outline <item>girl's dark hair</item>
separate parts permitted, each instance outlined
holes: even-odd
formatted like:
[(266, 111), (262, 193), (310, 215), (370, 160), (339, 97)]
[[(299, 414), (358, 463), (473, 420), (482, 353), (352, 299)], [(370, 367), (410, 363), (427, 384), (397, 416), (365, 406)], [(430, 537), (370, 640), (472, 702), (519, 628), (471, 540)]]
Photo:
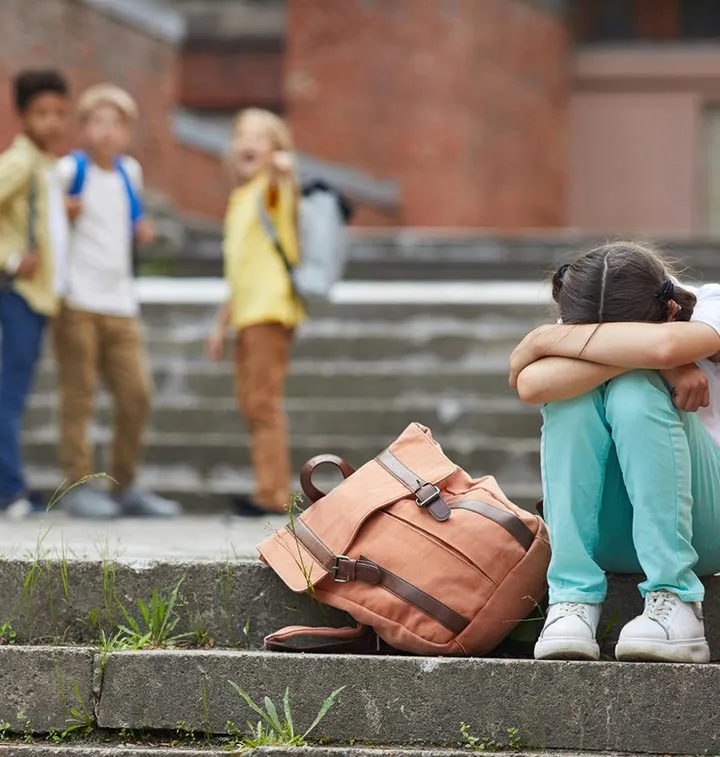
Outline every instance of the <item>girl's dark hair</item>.
[(13, 84), (15, 106), (20, 113), (25, 113), (34, 97), (46, 93), (53, 93), (68, 97), (69, 89), (66, 78), (58, 70), (27, 70), (19, 73), (15, 78)]
[(677, 284), (670, 268), (656, 249), (633, 242), (616, 242), (603, 245), (581, 256), (572, 263), (561, 266), (553, 276), (552, 287), (553, 298), (558, 304), (562, 321), (567, 324), (577, 324), (615, 322), (663, 322), (669, 319), (669, 301), (674, 301), (681, 307), (674, 320), (690, 321), (696, 302), (695, 295)]

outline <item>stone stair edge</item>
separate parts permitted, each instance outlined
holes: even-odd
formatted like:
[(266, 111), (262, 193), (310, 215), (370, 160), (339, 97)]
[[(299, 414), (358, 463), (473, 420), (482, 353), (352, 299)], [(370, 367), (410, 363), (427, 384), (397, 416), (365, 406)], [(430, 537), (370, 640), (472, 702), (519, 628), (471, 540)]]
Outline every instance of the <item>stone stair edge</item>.
[[(210, 744), (201, 748), (157, 746), (150, 744), (133, 745), (119, 739), (113, 741), (109, 738), (101, 743), (81, 741), (63, 745), (44, 744), (38, 742), (30, 744), (12, 742), (0, 743), (0, 757), (146, 757), (154, 755), (165, 757), (227, 757), (229, 751), (227, 747), (215, 747)], [(313, 744), (303, 747), (286, 747), (282, 746), (249, 748), (242, 751), (243, 757), (467, 757), (468, 750), (436, 748), (432, 749), (372, 746), (322, 746)], [(484, 751), (485, 757), (506, 757), (510, 754), (514, 757), (598, 757), (598, 752), (535, 752), (528, 750), (518, 750), (510, 752)], [(625, 752), (622, 757), (641, 757)], [(604, 753), (604, 757), (621, 757), (610, 753)]]
[[(87, 648), (1, 647), (0, 658), (5, 697), (0, 703), (0, 719), (14, 731), (45, 733), (65, 727), (71, 705), (83, 706), (94, 726), (115, 731), (125, 728), (167, 732), (179, 728), (206, 734), (228, 734), (230, 724), (243, 724), (251, 713), (233, 689), (233, 681), (259, 702), (265, 695), (278, 702), (289, 687), (295, 723), (311, 723), (323, 700), (335, 689), (345, 689), (313, 736), (334, 743), (385, 744), (456, 747), (462, 744), (460, 725), (466, 722), (472, 734), (504, 744), (512, 731), (521, 740), (518, 749), (681, 754), (715, 754), (720, 737), (714, 726), (715, 715), (706, 702), (720, 683), (720, 665), (549, 662), (471, 658), (367, 657), (347, 655), (305, 655), (226, 650), (116, 652), (104, 658)], [(674, 697), (657, 697), (662, 691), (674, 691)], [(302, 695), (298, 695), (297, 681), (303, 681)]]
[[(212, 639), (217, 647), (261, 649), (264, 636), (286, 625), (346, 625), (355, 623), (347, 615), (319, 603), (306, 594), (291, 592), (274, 572), (255, 559), (239, 559), (231, 553), (220, 560), (133, 560), (111, 553), (98, 555), (98, 559), (75, 559), (58, 551), (14, 557), (0, 561), (0, 623), (9, 622), (20, 643), (59, 638), (72, 643), (96, 642), (102, 630), (109, 635), (122, 620), (119, 604), (136, 612), (138, 600), (149, 601), (154, 590), (166, 598), (180, 582), (177, 633), (193, 633), (193, 638)], [(642, 610), (637, 576), (611, 574), (609, 578), (609, 590), (600, 627), (609, 629), (608, 644), (624, 624)], [(714, 659), (720, 659), (720, 575), (704, 578), (707, 594), (704, 606), (708, 639)]]

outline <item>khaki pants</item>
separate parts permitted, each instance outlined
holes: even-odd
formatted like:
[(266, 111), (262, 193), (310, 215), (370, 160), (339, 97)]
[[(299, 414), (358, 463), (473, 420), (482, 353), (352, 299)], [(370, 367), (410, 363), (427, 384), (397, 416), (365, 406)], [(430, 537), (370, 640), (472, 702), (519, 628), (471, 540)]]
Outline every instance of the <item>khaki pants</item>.
[(133, 483), (143, 446), (143, 436), (150, 405), (151, 381), (148, 373), (146, 353), (139, 321), (134, 318), (106, 316), (65, 307), (54, 323), (54, 341), (59, 373), (60, 403), (60, 434), (59, 451), (60, 463), (71, 484), (94, 472), (93, 451), (88, 438), (88, 428), (94, 409), (94, 402), (99, 376), (103, 379), (115, 401), (115, 432), (109, 473), (122, 491)]
[(267, 323), (247, 327), (238, 333), (235, 346), (236, 392), (240, 409), (250, 430), (252, 447), (252, 461), (256, 484), (254, 498), (257, 504), (267, 510), (281, 512), (286, 510), (289, 503), (291, 480), (287, 424), (283, 405), (284, 385), (289, 365), (293, 331), (278, 323)]

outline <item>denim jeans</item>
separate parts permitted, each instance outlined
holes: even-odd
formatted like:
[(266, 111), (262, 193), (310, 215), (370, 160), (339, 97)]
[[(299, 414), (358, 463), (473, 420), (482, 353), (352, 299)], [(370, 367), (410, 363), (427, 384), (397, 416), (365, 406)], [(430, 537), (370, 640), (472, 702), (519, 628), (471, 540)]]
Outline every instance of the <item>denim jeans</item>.
[(666, 588), (685, 601), (701, 601), (705, 590), (698, 576), (720, 572), (720, 451), (696, 414), (675, 409), (669, 390), (657, 371), (635, 371), (619, 377), (577, 399), (549, 404), (543, 407), (542, 468), (546, 518), (553, 552), (548, 577), (551, 602), (602, 603), (606, 593), (606, 572), (644, 573), (646, 579), (640, 586), (641, 594)]
[(22, 297), (12, 290), (0, 291), (0, 333), (2, 341), (0, 348), (0, 507), (5, 506), (26, 492), (26, 483), (23, 475), (20, 440), (22, 419), (28, 396), (32, 388), (41, 348), (46, 317), (33, 311)]

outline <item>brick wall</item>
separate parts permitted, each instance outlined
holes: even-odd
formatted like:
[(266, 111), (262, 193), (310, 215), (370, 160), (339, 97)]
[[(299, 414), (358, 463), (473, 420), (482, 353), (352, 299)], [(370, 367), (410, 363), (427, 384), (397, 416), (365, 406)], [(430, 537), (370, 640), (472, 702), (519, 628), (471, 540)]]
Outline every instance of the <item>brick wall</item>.
[(0, 133), (0, 143), (4, 148), (17, 130), (12, 105), (9, 81), (16, 71), (25, 67), (53, 66), (62, 69), (70, 78), (74, 96), (87, 86), (103, 81), (112, 81), (128, 89), (138, 101), (141, 115), (136, 137), (135, 152), (145, 167), (148, 184), (164, 192), (171, 191), (176, 178), (173, 158), (174, 142), (170, 133), (169, 115), (175, 106), (177, 83), (177, 52), (173, 44), (140, 32), (129, 25), (74, 0), (3, 0), (0, 4)]
[(251, 106), (264, 107), (280, 112), (284, 109), (283, 76), (284, 53), (282, 40), (225, 42), (193, 40), (184, 50), (181, 60), (180, 103), (187, 108), (219, 111), (238, 110)]
[(565, 121), (567, 105), (566, 29), (557, 15), (520, 0), (330, 0), (294, 0), (288, 4), (288, 37), (286, 61), (286, 92), (288, 112), (299, 148), (319, 157), (356, 166), (372, 174), (396, 178), (402, 183), (402, 224), (422, 226), (482, 226), (513, 229), (562, 225), (565, 171)]

